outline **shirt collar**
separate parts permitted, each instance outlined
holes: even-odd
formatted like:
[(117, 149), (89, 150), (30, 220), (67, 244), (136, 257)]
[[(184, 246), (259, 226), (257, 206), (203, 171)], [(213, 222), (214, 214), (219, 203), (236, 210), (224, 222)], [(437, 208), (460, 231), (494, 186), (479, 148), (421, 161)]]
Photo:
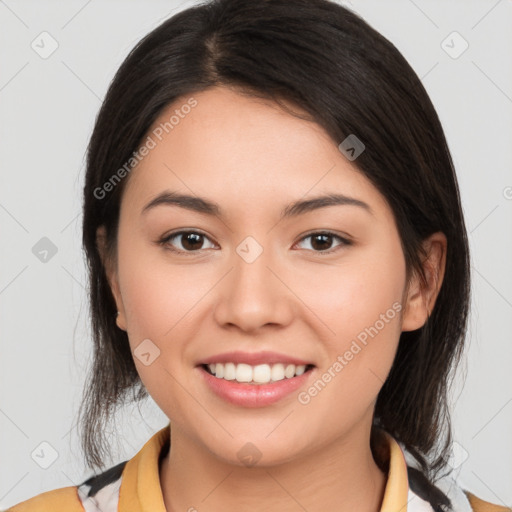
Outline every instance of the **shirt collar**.
[(127, 462), (123, 471), (119, 497), (119, 512), (166, 512), (163, 496), (160, 484), (159, 465), (159, 457), (163, 447), (170, 440), (170, 423), (150, 438), (137, 454)]
[[(150, 438), (137, 454), (127, 462), (123, 471), (119, 497), (119, 512), (166, 512), (160, 482), (159, 459), (163, 448), (168, 445), (170, 438), (170, 423)], [(389, 468), (383, 501), (380, 512), (407, 512), (408, 489), (409, 489), (405, 456), (400, 446), (392, 436), (382, 430), (383, 437), (386, 441), (389, 449)]]
[(409, 485), (407, 471), (407, 466), (405, 456), (400, 446), (394, 438), (386, 432), (382, 431), (383, 436), (386, 441), (389, 448), (389, 468), (383, 501), (381, 507), (380, 512), (407, 512), (407, 508)]

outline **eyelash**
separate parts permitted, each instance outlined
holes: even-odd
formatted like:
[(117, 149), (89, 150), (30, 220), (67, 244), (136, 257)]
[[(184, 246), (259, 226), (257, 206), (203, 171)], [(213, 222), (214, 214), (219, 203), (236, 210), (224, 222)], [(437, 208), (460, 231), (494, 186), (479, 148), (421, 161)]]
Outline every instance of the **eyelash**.
[[(195, 230), (182, 230), (177, 232), (171, 233), (161, 238), (157, 243), (174, 253), (191, 255), (200, 251), (201, 250), (193, 251), (184, 251), (173, 247), (168, 243), (173, 239), (181, 235), (188, 234), (194, 234), (202, 236), (210, 240), (206, 234)], [(307, 234), (298, 241), (301, 242), (306, 239), (314, 237), (316, 235), (323, 235), (335, 238), (342, 242), (342, 243), (335, 247), (324, 251), (312, 251), (321, 255), (327, 255), (337, 251), (340, 247), (352, 245), (352, 241), (348, 239), (329, 231), (315, 231)]]

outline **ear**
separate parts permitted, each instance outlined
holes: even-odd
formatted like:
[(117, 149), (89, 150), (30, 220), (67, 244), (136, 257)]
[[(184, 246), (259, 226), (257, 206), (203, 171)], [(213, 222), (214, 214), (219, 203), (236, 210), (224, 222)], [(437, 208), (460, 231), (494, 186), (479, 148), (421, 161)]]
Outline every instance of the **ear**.
[(108, 254), (106, 240), (107, 242), (105, 226), (98, 227), (96, 233), (96, 244), (105, 272), (113, 296), (119, 313), (116, 317), (116, 323), (119, 328), (126, 331), (126, 322), (125, 311), (120, 291), (117, 272), (114, 263)]
[(446, 259), (447, 243), (446, 236), (441, 232), (436, 232), (426, 239), (422, 244), (426, 254), (422, 264), (425, 275), (425, 282), (422, 281), (419, 275), (415, 272), (411, 278), (405, 293), (405, 297), (403, 303), (405, 304), (404, 311), (402, 318), (402, 331), (412, 331), (420, 328), (425, 324), (433, 309), (444, 278)]

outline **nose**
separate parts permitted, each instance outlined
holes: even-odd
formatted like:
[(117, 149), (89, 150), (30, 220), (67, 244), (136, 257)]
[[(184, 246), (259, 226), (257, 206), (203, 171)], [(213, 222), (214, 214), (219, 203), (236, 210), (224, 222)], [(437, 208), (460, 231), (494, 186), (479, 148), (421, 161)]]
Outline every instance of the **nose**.
[(233, 265), (231, 270), (222, 281), (218, 290), (218, 299), (215, 309), (215, 321), (222, 326), (236, 326), (240, 329), (247, 332), (256, 331), (261, 328), (268, 325), (283, 327), (291, 322), (293, 317), (293, 295), (286, 283), (288, 273), (284, 271), (273, 261), (270, 251), (263, 250), (255, 259), (246, 256), (255, 248), (250, 248), (248, 253), (244, 253), (242, 246), (233, 256), (232, 261)]

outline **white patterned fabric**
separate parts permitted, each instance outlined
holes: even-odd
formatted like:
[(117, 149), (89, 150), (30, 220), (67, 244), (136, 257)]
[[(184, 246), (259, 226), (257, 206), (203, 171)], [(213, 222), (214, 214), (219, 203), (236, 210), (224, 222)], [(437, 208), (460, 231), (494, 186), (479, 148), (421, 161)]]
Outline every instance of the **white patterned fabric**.
[[(464, 492), (463, 488), (457, 483), (457, 480), (454, 469), (449, 474), (441, 478), (434, 482), (435, 486), (445, 494), (451, 502), (454, 512), (472, 512), (472, 508), (467, 497)], [(408, 466), (421, 470), (420, 466), (416, 459), (407, 451), (402, 443), (398, 443), (404, 455), (407, 465)], [(417, 512), (421, 512), (424, 510), (432, 510), (432, 508), (417, 508)], [(416, 496), (409, 488), (409, 495)], [(416, 508), (409, 510), (406, 512), (416, 512)], [(427, 503), (429, 507), (431, 506)]]
[(87, 497), (87, 493), (91, 487), (84, 484), (78, 488), (78, 493), (83, 505), (85, 512), (117, 512), (119, 499), (119, 493), (122, 477), (112, 483), (107, 485), (98, 491), (94, 497)]

